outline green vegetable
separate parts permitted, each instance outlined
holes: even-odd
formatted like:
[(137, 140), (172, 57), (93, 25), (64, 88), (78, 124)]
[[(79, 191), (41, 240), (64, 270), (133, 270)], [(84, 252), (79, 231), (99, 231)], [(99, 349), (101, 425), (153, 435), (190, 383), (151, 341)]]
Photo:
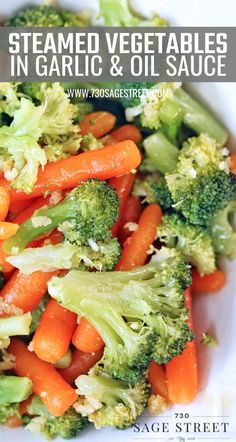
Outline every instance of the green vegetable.
[(235, 199), (236, 191), (236, 181), (234, 175), (230, 173), (229, 166), (230, 162), (229, 157), (229, 153), (226, 148), (220, 149), (218, 143), (212, 138), (205, 134), (199, 136), (190, 138), (183, 146), (180, 152), (177, 164), (177, 169), (164, 175), (174, 203), (173, 207), (184, 215), (190, 223), (197, 224), (205, 226), (209, 224), (216, 212), (223, 209), (229, 201)]
[(216, 252), (221, 255), (233, 259), (235, 255), (236, 251), (236, 232), (235, 221), (236, 205), (236, 201), (234, 200), (229, 202), (227, 206), (222, 210), (216, 213), (210, 225), (210, 230), (214, 247)]
[(0, 161), (4, 167), (4, 171), (9, 171), (12, 187), (23, 190), (27, 193), (30, 193), (37, 179), (38, 169), (40, 165), (43, 166), (46, 164), (46, 158), (45, 153), (39, 144), (38, 141), (42, 133), (42, 128), (40, 125), (40, 120), (44, 110), (42, 106), (35, 107), (32, 102), (24, 98), (21, 99), (19, 109), (15, 111), (13, 120), (10, 126), (2, 126), (0, 129)]
[(88, 26), (90, 21), (89, 16), (82, 13), (78, 13), (57, 8), (53, 6), (43, 5), (30, 5), (21, 10), (11, 17), (6, 20), (5, 26), (22, 27), (47, 27), (82, 26)]
[(53, 278), (48, 285), (50, 295), (65, 307), (81, 316), (85, 316), (101, 335), (106, 345), (102, 363), (108, 373), (123, 380), (136, 381), (147, 368), (152, 356), (160, 363), (166, 362), (176, 355), (182, 352), (187, 341), (192, 339), (192, 333), (188, 328), (185, 322), (188, 316), (184, 303), (183, 291), (190, 283), (189, 267), (185, 264), (183, 258), (176, 250), (163, 248), (157, 254), (148, 265), (126, 272), (114, 272), (92, 273), (80, 271), (71, 271), (63, 278)]
[(190, 224), (182, 217), (175, 213), (170, 214), (165, 214), (162, 218), (162, 223), (158, 228), (158, 238), (167, 245), (167, 247), (173, 247), (180, 251), (188, 262), (197, 268), (199, 273), (202, 275), (214, 272), (216, 267), (214, 250), (210, 234), (205, 229), (200, 226), (195, 226)]
[(201, 338), (201, 344), (206, 345), (212, 348), (214, 348), (218, 346), (217, 340), (214, 337), (207, 333), (202, 333)]
[(0, 406), (10, 403), (17, 403), (22, 401), (28, 398), (32, 392), (32, 384), (31, 380), (27, 377), (21, 377), (4, 375), (0, 375)]
[(72, 353), (70, 349), (69, 348), (65, 355), (54, 364), (56, 368), (57, 368), (61, 369), (66, 368), (70, 366), (72, 361)]
[(179, 154), (179, 150), (168, 140), (162, 132), (158, 132), (151, 135), (144, 140), (143, 144), (147, 155), (153, 165), (156, 169), (158, 171), (164, 174), (169, 172), (173, 172), (176, 168), (176, 166)]
[(0, 339), (3, 338), (7, 338), (11, 336), (22, 335), (29, 335), (30, 326), (31, 320), (31, 315), (30, 313), (26, 313), (18, 316), (13, 316), (4, 318), (0, 318)]
[(125, 27), (132, 26), (167, 26), (168, 22), (162, 18), (157, 15), (153, 15), (152, 19), (147, 19), (141, 16), (131, 9), (129, 2), (129, 0), (113, 0), (112, 2), (109, 0), (99, 0), (100, 12), (100, 17), (103, 17), (104, 25), (114, 27), (121, 26)]
[(88, 423), (87, 418), (83, 417), (78, 413), (72, 407), (67, 411), (60, 417), (56, 417), (50, 414), (47, 410), (42, 402), (39, 397), (34, 396), (31, 402), (28, 406), (28, 411), (33, 417), (26, 420), (27, 424), (26, 429), (34, 433), (38, 433), (41, 432), (44, 437), (48, 440), (52, 440), (58, 436), (64, 439), (69, 439), (73, 438), (82, 430), (87, 427)]
[(62, 202), (54, 206), (39, 210), (36, 215), (34, 215), (23, 223), (21, 225), (16, 234), (4, 242), (4, 249), (7, 254), (16, 254), (24, 249), (25, 246), (32, 240), (44, 234), (61, 225), (66, 240), (73, 243), (77, 241), (81, 244), (87, 244), (88, 238), (95, 241), (104, 240), (107, 236), (108, 231), (115, 222), (118, 217), (119, 211), (119, 200), (115, 190), (108, 185), (105, 181), (100, 181), (96, 179), (92, 179), (80, 184), (79, 186), (71, 191)]
[(0, 405), (0, 424), (2, 425), (7, 424), (8, 420), (13, 417), (19, 418), (20, 420), (21, 416), (19, 410), (19, 403), (6, 403), (2, 405)]
[(156, 203), (160, 205), (164, 210), (171, 208), (173, 201), (169, 190), (166, 182), (164, 176), (159, 176), (156, 174), (154, 175), (149, 175), (143, 180), (136, 179), (133, 187), (132, 194), (139, 197), (144, 198), (144, 201), (149, 203)]
[(136, 419), (144, 410), (147, 404), (147, 400), (150, 393), (150, 388), (146, 381), (142, 379), (133, 386), (123, 381), (111, 378), (101, 373), (97, 375), (92, 372), (87, 375), (82, 375), (77, 378), (76, 383), (79, 393), (79, 398), (75, 405), (76, 409), (83, 415), (88, 417), (89, 421), (94, 423), (96, 429), (106, 426), (111, 426), (120, 429), (124, 429), (130, 427), (135, 423)]

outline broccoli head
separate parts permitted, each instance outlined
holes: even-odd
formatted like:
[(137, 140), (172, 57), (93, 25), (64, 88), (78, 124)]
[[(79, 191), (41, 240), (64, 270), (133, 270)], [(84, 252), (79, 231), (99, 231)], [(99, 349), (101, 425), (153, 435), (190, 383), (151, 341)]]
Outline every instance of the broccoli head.
[(213, 272), (216, 268), (215, 261), (215, 255), (210, 234), (205, 229), (200, 226), (190, 225), (182, 216), (175, 213), (170, 214), (165, 214), (162, 218), (162, 223), (158, 228), (158, 238), (167, 245), (167, 247), (173, 247), (180, 251), (188, 262), (197, 268), (199, 273), (202, 275)]
[(210, 231), (212, 238), (214, 248), (217, 253), (228, 258), (233, 259), (235, 255), (236, 251), (236, 238), (235, 221), (236, 205), (236, 201), (234, 200), (229, 202), (227, 206), (222, 210), (216, 213), (211, 222), (210, 227)]
[(9, 419), (13, 417), (16, 418), (20, 419), (21, 417), (19, 410), (19, 403), (7, 403), (0, 405), (0, 425), (4, 425), (7, 424)]
[(82, 430), (87, 427), (88, 423), (88, 419), (86, 417), (82, 417), (79, 413), (76, 412), (74, 408), (70, 408), (65, 412), (63, 416), (57, 417), (54, 416), (49, 413), (39, 397), (34, 396), (31, 402), (27, 407), (30, 418), (25, 416), (25, 421), (27, 424), (26, 429), (34, 433), (40, 432), (47, 440), (51, 440), (59, 436), (63, 439), (69, 439), (73, 438)]
[(115, 190), (104, 181), (100, 181), (96, 179), (92, 179), (81, 184), (70, 192), (63, 201), (56, 205), (40, 210), (34, 215), (22, 223), (16, 234), (4, 242), (4, 250), (9, 254), (16, 254), (24, 249), (25, 246), (32, 240), (52, 230), (56, 227), (60, 226), (67, 241), (86, 245), (89, 239), (96, 241), (105, 239), (108, 235), (108, 231), (118, 218), (119, 212), (119, 200)]
[(147, 400), (150, 393), (150, 388), (145, 379), (142, 379), (133, 386), (121, 380), (113, 379), (102, 373), (96, 374), (92, 371), (87, 375), (80, 375), (75, 382), (78, 389), (79, 399), (74, 405), (77, 411), (83, 415), (88, 417), (89, 421), (94, 423), (96, 429), (106, 426), (111, 426), (120, 429), (125, 429), (133, 425), (138, 417), (144, 410), (147, 404)]
[(157, 203), (165, 210), (171, 208), (173, 203), (169, 189), (165, 180), (164, 176), (153, 175), (149, 175), (142, 180), (136, 179), (133, 188), (132, 192), (134, 196), (137, 196), (144, 199), (144, 202), (148, 202), (149, 204), (153, 203)]
[[(27, 248), (17, 255), (9, 257), (6, 259), (23, 273), (29, 274), (36, 271), (50, 271), (53, 269), (78, 269), (82, 270), (91, 269), (95, 269), (99, 271), (112, 271), (120, 258), (121, 248), (118, 239), (114, 237), (113, 239), (110, 233), (107, 238), (101, 241), (96, 242), (90, 238), (87, 245), (78, 242), (70, 243), (68, 240), (56, 245), (46, 245), (41, 247)], [(43, 305), (39, 305), (36, 310), (31, 313), (33, 317), (31, 331), (35, 324), (42, 309)]]
[[(114, 272), (92, 273), (80, 271), (71, 271), (63, 278), (53, 278), (49, 283), (49, 294), (68, 309), (75, 312), (81, 316), (85, 316), (101, 335), (105, 343), (105, 350), (101, 363), (109, 374), (120, 379), (135, 382), (147, 368), (155, 348), (155, 358), (167, 361), (176, 355), (177, 339), (179, 352), (183, 350), (187, 341), (193, 337), (184, 321), (189, 317), (187, 311), (184, 307), (184, 289), (190, 285), (190, 275), (189, 268), (179, 252), (173, 249), (162, 248), (155, 256), (149, 264), (134, 270), (123, 272)], [(155, 346), (159, 342), (160, 353)]]
[(215, 140), (204, 134), (199, 135), (201, 136), (191, 138), (184, 144), (183, 148), (180, 152), (176, 171), (166, 174), (165, 178), (172, 197), (174, 202), (173, 207), (184, 215), (192, 224), (209, 225), (214, 214), (225, 207), (229, 201), (234, 199), (236, 194), (236, 183), (235, 176), (229, 170), (229, 153), (227, 149), (220, 149)]

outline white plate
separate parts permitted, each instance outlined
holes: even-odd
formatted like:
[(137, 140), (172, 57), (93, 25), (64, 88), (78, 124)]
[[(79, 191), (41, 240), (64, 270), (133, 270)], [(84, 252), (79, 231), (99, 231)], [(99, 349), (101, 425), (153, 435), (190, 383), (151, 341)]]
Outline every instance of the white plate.
[[(236, 347), (235, 342), (236, 330), (235, 309), (236, 305), (235, 296), (236, 283), (235, 262), (228, 262), (224, 264), (226, 269), (228, 282), (225, 288), (217, 294), (194, 297), (194, 314), (196, 334), (198, 344), (201, 333), (205, 331), (212, 331), (216, 336), (219, 342), (219, 348), (212, 350), (206, 347), (199, 349), (198, 354), (200, 377), (200, 391), (193, 404), (186, 406), (176, 406), (166, 411), (165, 415), (157, 418), (145, 417), (138, 420), (143, 423), (147, 422), (150, 430), (150, 424), (167, 420), (171, 426), (175, 424), (174, 412), (190, 413), (189, 421), (212, 422), (212, 418), (207, 416), (215, 416), (215, 421), (223, 422), (222, 416), (229, 416), (224, 419), (230, 422), (230, 430), (227, 434), (213, 433), (175, 433), (141, 432), (137, 433), (132, 429), (123, 432), (111, 429), (104, 429), (97, 432), (91, 429), (87, 430), (79, 436), (81, 442), (108, 442), (111, 438), (113, 442), (150, 439), (155, 440), (168, 440), (172, 436), (172, 440), (191, 440), (188, 438), (194, 437), (198, 440), (206, 438), (215, 442), (221, 437), (230, 438), (232, 442), (236, 442), (236, 406), (235, 402), (236, 390), (235, 370), (236, 364)], [(145, 0), (136, 0), (132, 2), (146, 14), (155, 11), (168, 18), (173, 25), (194, 26), (235, 26), (236, 4), (235, 0), (158, 0)], [(231, 132), (230, 147), (236, 150), (236, 112), (235, 108), (236, 84), (232, 83), (226, 84), (220, 83), (188, 85), (192, 91), (218, 115)], [(0, 428), (0, 442), (8, 442), (11, 437), (20, 442), (41, 442), (43, 438), (31, 434), (21, 429), (11, 430)], [(76, 9), (87, 7), (95, 9), (97, 4), (96, 0), (61, 0), (61, 4)], [(29, 2), (22, 0), (12, 0), (8, 2), (0, 0), (0, 15), (7, 14)], [(157, 425), (152, 428), (157, 431)], [(172, 417), (165, 419), (167, 415)]]

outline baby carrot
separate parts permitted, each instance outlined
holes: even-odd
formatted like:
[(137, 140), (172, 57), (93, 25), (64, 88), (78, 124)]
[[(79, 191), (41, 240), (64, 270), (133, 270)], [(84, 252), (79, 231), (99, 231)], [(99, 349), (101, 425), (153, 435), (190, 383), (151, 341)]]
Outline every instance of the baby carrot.
[(88, 322), (86, 318), (81, 318), (80, 322), (77, 327), (74, 333), (72, 338), (72, 342), (77, 349), (88, 353), (97, 351), (103, 348), (104, 344), (102, 339), (99, 334), (93, 326)]
[(20, 273), (17, 269), (8, 281), (3, 288), (1, 292), (1, 296), (4, 300), (6, 302), (22, 309), (25, 313), (31, 311), (36, 308), (44, 296), (47, 290), (47, 284), (51, 277), (58, 274), (58, 271), (50, 272), (43, 272), (39, 271), (29, 274)]
[(0, 221), (4, 221), (8, 213), (9, 209), (10, 202), (10, 198), (9, 191), (4, 187), (0, 186)]
[(86, 115), (82, 121), (79, 126), (80, 126), (81, 134), (84, 135), (91, 133), (94, 137), (99, 138), (111, 131), (114, 126), (116, 121), (116, 117), (112, 114), (110, 112), (102, 111), (96, 111), (98, 112), (93, 112)]
[(17, 231), (19, 227), (19, 225), (15, 223), (10, 222), (0, 221), (0, 240), (4, 240), (14, 235)]
[[(197, 392), (198, 376), (197, 370), (196, 349), (195, 340), (191, 341), (193, 342), (188, 342), (182, 354), (174, 358), (166, 364), (166, 372), (167, 378), (168, 394), (170, 399), (173, 403), (182, 404), (186, 404), (191, 402), (195, 396)], [(193, 325), (192, 321), (191, 298), (191, 290), (189, 289), (185, 291), (185, 305), (189, 312), (190, 317), (187, 323), (191, 329)]]
[(22, 191), (12, 189), (8, 181), (4, 179), (0, 179), (0, 185), (8, 189), (10, 193), (11, 202), (21, 199), (26, 199), (36, 197), (48, 192), (76, 187), (79, 181), (85, 181), (90, 178), (97, 178), (102, 180), (106, 180), (116, 176), (124, 175), (128, 173), (139, 165), (141, 160), (141, 156), (139, 150), (133, 141), (128, 140), (96, 150), (84, 152), (75, 156), (63, 159), (56, 162), (48, 163), (43, 170), (39, 168), (38, 178), (33, 190), (28, 196)]
[(115, 177), (109, 180), (109, 185), (115, 189), (120, 201), (119, 214), (120, 212), (119, 217), (118, 219), (112, 228), (112, 236), (116, 236), (120, 225), (121, 219), (123, 215), (127, 198), (132, 188), (135, 177), (135, 174), (131, 173), (118, 177)]
[(77, 399), (77, 395), (75, 391), (62, 377), (52, 365), (39, 359), (36, 354), (28, 350), (26, 344), (17, 338), (13, 338), (8, 348), (10, 353), (14, 355), (16, 359), (16, 363), (14, 370), (17, 375), (22, 376), (28, 376), (31, 380), (33, 384), (33, 390), (36, 395), (39, 396), (49, 412), (56, 416), (62, 416), (65, 412)]
[(79, 350), (75, 349), (72, 354), (72, 361), (70, 366), (66, 368), (58, 370), (59, 372), (62, 376), (69, 384), (73, 384), (77, 377), (82, 374), (87, 374), (90, 368), (91, 368), (101, 359), (103, 352), (103, 348), (101, 348), (98, 351), (89, 353), (82, 352)]
[(162, 216), (162, 212), (160, 206), (156, 204), (151, 204), (145, 208), (140, 217), (138, 224), (137, 230), (129, 237), (124, 246), (120, 260), (116, 266), (116, 270), (128, 270), (137, 267), (141, 266), (145, 263), (149, 249), (152, 244), (156, 238), (157, 234), (157, 228), (161, 221)]
[(139, 198), (134, 196), (130, 195), (127, 199), (121, 220), (118, 235), (119, 241), (120, 241), (122, 245), (128, 237), (132, 234), (132, 231), (131, 231), (126, 227), (127, 223), (137, 223), (142, 211), (142, 205)]
[(131, 140), (135, 142), (135, 143), (139, 143), (141, 141), (142, 137), (140, 130), (134, 125), (130, 124), (125, 124), (114, 130), (107, 136), (108, 138), (107, 142), (105, 141), (106, 144), (108, 144), (109, 140), (114, 140), (114, 142), (118, 142), (127, 140)]
[(153, 394), (157, 395), (161, 395), (163, 397), (167, 400), (169, 400), (168, 394), (167, 383), (165, 368), (161, 365), (157, 364), (154, 360), (152, 360), (149, 367), (148, 374), (148, 379), (151, 386), (151, 390)]
[(231, 169), (232, 173), (236, 174), (236, 154), (231, 154)]
[(45, 309), (42, 315), (32, 341), (33, 347), (32, 347), (37, 356), (44, 361), (54, 364), (65, 355), (69, 347), (72, 335), (76, 326), (77, 315), (59, 305), (54, 299), (50, 299), (47, 304)]
[(10, 202), (9, 212), (11, 221), (12, 220), (16, 220), (14, 219), (23, 212), (33, 203), (34, 199), (30, 199), (21, 201), (23, 200), (21, 200), (12, 202)]
[(198, 273), (196, 269), (192, 269), (192, 288), (193, 292), (214, 292), (218, 291), (223, 288), (226, 283), (226, 276), (224, 272), (219, 269), (216, 269), (213, 273), (202, 276)]

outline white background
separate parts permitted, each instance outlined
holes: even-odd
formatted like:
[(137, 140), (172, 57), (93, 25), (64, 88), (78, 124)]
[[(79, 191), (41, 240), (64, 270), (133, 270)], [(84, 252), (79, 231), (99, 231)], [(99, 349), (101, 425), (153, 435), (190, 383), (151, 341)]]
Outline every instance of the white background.
[[(167, 421), (174, 424), (174, 412), (179, 411), (190, 413), (190, 421), (212, 421), (212, 418), (196, 418), (192, 416), (215, 416), (215, 420), (222, 421), (218, 416), (231, 416), (224, 421), (231, 421), (231, 433), (223, 435), (210, 433), (200, 434), (171, 434), (166, 438), (164, 433), (135, 433), (132, 429), (121, 432), (111, 429), (105, 429), (98, 432), (91, 429), (78, 436), (81, 442), (107, 442), (111, 439), (115, 442), (150, 439), (155, 440), (168, 441), (170, 435), (174, 440), (183, 442), (194, 436), (198, 440), (211, 440), (215, 442), (221, 437), (230, 438), (231, 441), (236, 442), (236, 347), (235, 343), (236, 335), (236, 303), (235, 298), (236, 282), (235, 261), (225, 264), (227, 271), (227, 285), (219, 294), (195, 296), (194, 303), (194, 313), (195, 327), (198, 343), (201, 333), (207, 331), (215, 334), (220, 344), (217, 349), (212, 350), (199, 345), (198, 358), (200, 375), (199, 388), (199, 394), (192, 405), (171, 408), (164, 414), (173, 417)], [(187, 26), (235, 26), (236, 20), (236, 0), (136, 0), (132, 3), (145, 14), (154, 10), (168, 19), (172, 25)], [(219, 116), (231, 132), (230, 147), (236, 151), (236, 83), (222, 84), (222, 83), (207, 84), (189, 85), (190, 89)], [(22, 430), (11, 430), (0, 428), (0, 442), (7, 442), (11, 437), (19, 442), (41, 441), (42, 439)], [(0, 16), (5, 15), (28, 2), (21, 0), (0, 0)], [(96, 0), (67, 0), (59, 2), (63, 5), (77, 9), (85, 7), (96, 8)], [(149, 423), (165, 421), (164, 416), (157, 418), (146, 417), (142, 420)]]

